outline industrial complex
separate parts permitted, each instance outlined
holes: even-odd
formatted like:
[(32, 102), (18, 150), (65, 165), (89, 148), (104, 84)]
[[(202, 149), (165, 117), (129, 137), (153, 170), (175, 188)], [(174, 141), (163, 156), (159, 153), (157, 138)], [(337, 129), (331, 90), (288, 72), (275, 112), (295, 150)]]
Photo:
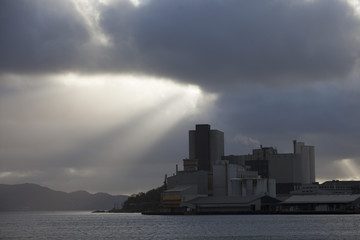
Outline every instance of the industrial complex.
[(354, 211), (360, 209), (359, 181), (331, 181), (320, 184), (316, 182), (315, 173), (315, 146), (309, 146), (302, 142), (293, 141), (293, 153), (279, 153), (275, 148), (262, 146), (258, 149), (254, 149), (250, 155), (224, 155), (224, 135), (222, 131), (212, 129), (209, 124), (197, 124), (194, 130), (189, 130), (189, 158), (183, 160), (183, 170), (176, 166), (176, 173), (165, 178), (166, 189), (162, 194), (162, 206), (159, 212), (166, 213), (203, 214), (257, 212), (302, 212), (306, 211), (319, 212)]

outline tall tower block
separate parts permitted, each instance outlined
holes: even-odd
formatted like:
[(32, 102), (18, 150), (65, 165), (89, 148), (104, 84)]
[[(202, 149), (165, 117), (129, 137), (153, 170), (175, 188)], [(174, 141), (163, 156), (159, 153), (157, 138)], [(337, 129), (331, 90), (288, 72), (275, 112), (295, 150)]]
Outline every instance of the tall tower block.
[(211, 130), (210, 125), (206, 124), (196, 124), (196, 130), (189, 130), (189, 159), (196, 159), (198, 162), (198, 170), (212, 171), (212, 166), (217, 160), (221, 160), (221, 158), (224, 154), (224, 133), (220, 131), (216, 130)]

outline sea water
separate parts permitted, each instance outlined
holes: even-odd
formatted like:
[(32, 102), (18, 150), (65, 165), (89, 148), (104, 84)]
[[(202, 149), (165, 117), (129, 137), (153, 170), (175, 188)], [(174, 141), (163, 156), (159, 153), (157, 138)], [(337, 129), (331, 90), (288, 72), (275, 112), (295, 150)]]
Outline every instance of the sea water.
[(293, 240), (298, 239), (360, 239), (360, 215), (205, 215), (177, 216), (163, 216), (119, 213), (60, 212), (0, 212), (0, 239), (101, 239), (160, 239), (185, 239), (196, 240), (209, 239), (213, 240), (222, 239), (289, 239)]

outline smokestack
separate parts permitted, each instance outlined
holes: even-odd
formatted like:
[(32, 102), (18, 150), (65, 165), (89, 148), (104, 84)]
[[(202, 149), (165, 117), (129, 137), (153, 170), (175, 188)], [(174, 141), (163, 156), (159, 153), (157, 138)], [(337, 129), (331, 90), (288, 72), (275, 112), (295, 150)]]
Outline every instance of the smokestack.
[(176, 174), (178, 174), (178, 164), (176, 164)]
[(295, 140), (293, 140), (293, 144), (294, 152), (293, 150), (294, 154), (296, 154), (296, 145), (297, 141)]

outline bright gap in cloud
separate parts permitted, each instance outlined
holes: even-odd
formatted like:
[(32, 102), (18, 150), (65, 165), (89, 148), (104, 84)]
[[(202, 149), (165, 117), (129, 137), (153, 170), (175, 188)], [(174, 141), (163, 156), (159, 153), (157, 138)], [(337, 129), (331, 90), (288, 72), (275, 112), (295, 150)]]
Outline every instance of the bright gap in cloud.
[(349, 5), (355, 9), (356, 14), (360, 17), (360, 1), (358, 0), (346, 0), (344, 1), (348, 2)]
[(109, 4), (109, 2), (102, 0), (95, 1), (93, 0), (73, 0), (74, 5), (76, 9), (82, 18), (83, 18), (86, 25), (90, 34), (91, 34), (93, 43), (105, 46), (109, 46), (110, 43), (109, 38), (103, 31), (101, 27), (99, 22), (100, 20), (100, 12), (98, 9), (98, 5), (101, 4)]
[[(84, 176), (83, 171), (72, 168), (71, 173), (73, 177), (87, 177), (101, 173), (105, 174), (108, 172), (106, 164), (122, 166), (119, 174), (127, 169), (127, 164), (133, 165), (136, 162), (144, 161), (144, 154), (166, 135), (171, 128), (179, 122), (190, 115), (195, 114), (199, 114), (207, 109), (210, 103), (216, 99), (216, 95), (210, 95), (203, 93), (199, 87), (191, 85), (181, 85), (166, 79), (160, 79), (143, 76), (135, 76), (131, 75), (123, 76), (79, 76), (72, 74), (67, 74), (62, 81), (68, 87), (75, 87), (81, 90), (86, 89), (87, 94), (92, 95), (90, 91), (96, 91), (96, 95), (100, 94), (108, 99), (112, 99), (111, 103), (106, 100), (101, 102), (98, 97), (93, 97), (93, 100), (98, 99), (94, 102), (100, 107), (109, 107), (109, 111), (114, 111), (112, 122), (103, 133), (99, 133), (107, 143), (105, 147), (97, 152), (97, 156), (90, 156), (101, 158), (102, 162), (101, 167), (97, 166), (95, 171), (89, 171)], [(90, 165), (87, 169), (91, 169)]]
[(49, 168), (62, 169), (65, 178), (70, 175), (74, 178), (83, 179), (105, 176), (111, 171), (120, 174), (127, 171), (127, 167), (135, 162), (144, 160), (143, 155), (163, 138), (173, 126), (188, 117), (205, 113), (216, 99), (216, 95), (206, 94), (198, 86), (190, 85), (181, 85), (171, 80), (145, 76), (127, 75), (83, 75), (72, 73), (62, 75), (50, 76), (8, 76), (7, 87), (12, 94), (2, 96), (0, 106), (3, 111), (0, 117), (0, 127), (5, 136), (2, 144), (7, 151), (2, 152), (3, 157), (12, 160), (5, 164), (0, 176), (4, 181), (9, 180), (14, 183), (28, 181), (36, 181), (30, 176), (14, 174), (31, 168), (41, 172), (47, 172)]
[[(319, 182), (323, 182), (333, 180), (351, 181), (352, 180), (360, 180), (360, 165), (358, 164), (356, 159), (349, 158), (345, 158), (343, 159), (339, 159), (334, 161), (329, 164), (330, 163), (325, 163), (324, 162), (322, 166), (318, 166), (318, 173), (316, 173), (320, 175), (315, 179)], [(329, 176), (329, 172), (331, 176), (330, 180), (327, 176)]]
[[(190, 85), (182, 85), (168, 79), (160, 79), (152, 77), (131, 75), (108, 75), (88, 76), (78, 75), (71, 73), (61, 76), (55, 76), (54, 81), (61, 83), (67, 88), (73, 89), (77, 96), (75, 100), (84, 99), (88, 99), (88, 104), (92, 106), (90, 112), (97, 109), (100, 109), (113, 118), (109, 120), (116, 126), (130, 122), (146, 113), (146, 119), (142, 120), (144, 125), (157, 124), (161, 123), (164, 129), (169, 125), (178, 121), (190, 114), (195, 114), (206, 109), (209, 104), (216, 99), (216, 95), (204, 94), (198, 86)], [(84, 109), (85, 112), (90, 109)]]
[(187, 116), (205, 111), (211, 102), (215, 100), (216, 96), (203, 93), (198, 86), (190, 85), (181, 85), (167, 79), (160, 79), (143, 76), (136, 76), (132, 75), (122, 76), (80, 76), (73, 74), (68, 74), (60, 78), (67, 87), (72, 86), (81, 89), (87, 89), (88, 94), (93, 88), (98, 93), (114, 100), (110, 103), (105, 103), (97, 100), (97, 104), (101, 106), (123, 106), (113, 110), (119, 113), (119, 118), (113, 117), (114, 122), (108, 129), (114, 129), (113, 132), (130, 125), (132, 130), (123, 135), (113, 139), (104, 150), (104, 154), (108, 155), (107, 159), (113, 159), (113, 161), (119, 161), (117, 155), (122, 157), (122, 159), (136, 159), (140, 160), (142, 155), (153, 146), (177, 123)]
[(140, 0), (130, 0), (130, 1), (134, 6), (138, 7), (140, 4), (141, 3)]
[(340, 162), (339, 166), (342, 167), (343, 170), (349, 174), (347, 174), (348, 178), (349, 179), (359, 179), (360, 175), (359, 177), (360, 170), (359, 167), (355, 162), (353, 159), (342, 159)]
[(336, 161), (336, 167), (341, 171), (346, 174), (345, 177), (341, 177), (337, 180), (355, 180), (360, 179), (360, 168), (358, 164), (352, 159), (346, 158), (348, 159), (342, 159), (338, 161)]
[[(192, 113), (199, 110), (199, 104), (205, 103), (202, 107), (206, 107), (209, 100), (211, 102), (216, 99), (216, 95), (203, 93), (199, 87), (194, 85), (182, 85), (168, 79), (160, 79), (152, 77), (132, 75), (100, 75), (94, 76), (78, 75), (73, 73), (69, 73), (61, 76), (56, 76), (52, 78), (55, 84), (59, 83), (66, 88), (71, 89), (80, 96), (87, 95), (83, 97), (94, 98), (89, 101), (96, 101), (98, 105), (102, 105), (105, 107), (110, 107), (115, 111), (121, 111), (118, 106), (126, 107), (129, 112), (140, 112), (147, 108), (159, 108), (168, 104), (170, 99), (177, 103), (177, 111), (173, 110), (173, 114), (186, 113)], [(171, 111), (169, 108), (167, 112)], [(131, 115), (125, 114), (129, 117)]]
[[(72, 0), (76, 10), (83, 19), (90, 34), (92, 39), (92, 43), (97, 45), (101, 45), (106, 47), (111, 45), (109, 37), (105, 33), (101, 27), (100, 21), (101, 17), (101, 13), (98, 9), (103, 5), (111, 5), (114, 1), (116, 4), (116, 1), (110, 0)], [(136, 7), (140, 6), (141, 2), (140, 0), (130, 0), (128, 1)]]
[(35, 171), (6, 171), (4, 172), (0, 172), (0, 178), (1, 180), (8, 179), (22, 179), (35, 176), (39, 174), (39, 172)]

